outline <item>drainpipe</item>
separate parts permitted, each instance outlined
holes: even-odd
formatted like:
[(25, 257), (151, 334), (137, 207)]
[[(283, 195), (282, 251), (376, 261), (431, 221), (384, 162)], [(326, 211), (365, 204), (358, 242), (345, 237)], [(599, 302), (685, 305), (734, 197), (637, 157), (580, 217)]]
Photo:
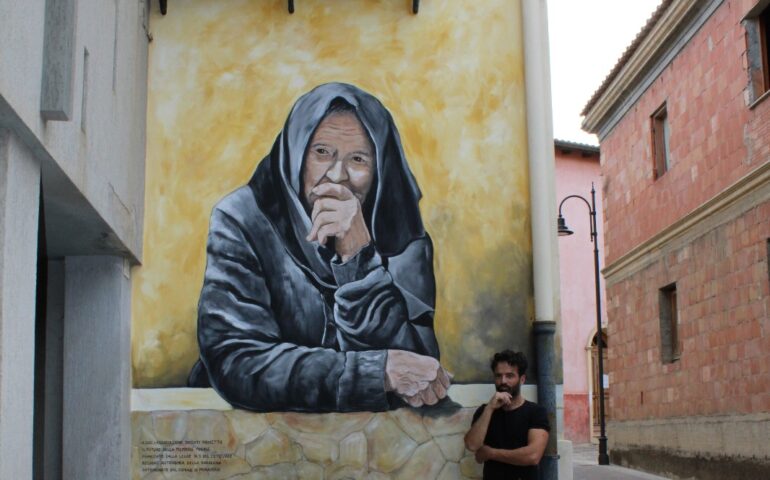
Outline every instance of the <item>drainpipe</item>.
[(552, 125), (547, 14), (546, 0), (522, 0), (523, 37), (524, 43), (525, 77), (532, 234), (534, 295), (535, 299), (535, 317), (533, 326), (536, 354), (538, 394), (538, 403), (546, 409), (551, 427), (548, 444), (540, 465), (540, 479), (545, 480), (558, 480), (558, 470), (555, 374), (561, 372), (554, 349), (559, 300), (557, 231), (554, 221), (557, 215), (556, 206), (553, 129)]

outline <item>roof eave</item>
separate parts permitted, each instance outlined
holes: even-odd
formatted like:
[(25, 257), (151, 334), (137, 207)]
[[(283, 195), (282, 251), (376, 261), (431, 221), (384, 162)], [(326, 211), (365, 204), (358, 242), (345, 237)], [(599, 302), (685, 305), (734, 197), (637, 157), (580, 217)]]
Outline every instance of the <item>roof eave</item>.
[(633, 90), (642, 79), (643, 75), (660, 56), (661, 52), (669, 48), (669, 43), (675, 36), (680, 25), (687, 20), (690, 15), (704, 6), (702, 0), (675, 0), (661, 14), (640, 41), (634, 52), (629, 56), (614, 75), (606, 81), (591, 100), (584, 111), (584, 119), (581, 125), (582, 129), (590, 133), (599, 134), (605, 121), (611, 116), (615, 109), (625, 98), (626, 93)]
[(579, 152), (583, 154), (592, 155), (600, 155), (600, 149), (598, 146), (558, 139), (554, 139), (555, 148), (571, 150)]

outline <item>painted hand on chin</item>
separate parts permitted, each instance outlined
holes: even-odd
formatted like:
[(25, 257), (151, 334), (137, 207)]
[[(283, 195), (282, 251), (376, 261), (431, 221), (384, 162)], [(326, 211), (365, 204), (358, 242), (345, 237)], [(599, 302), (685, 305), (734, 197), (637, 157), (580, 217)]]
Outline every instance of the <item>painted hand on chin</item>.
[(324, 183), (313, 188), (311, 197), (315, 198), (311, 215), (312, 226), (306, 240), (311, 242), (315, 241), (324, 246), (330, 237), (337, 238), (334, 243), (336, 252), (344, 263), (372, 241), (364, 219), (361, 205), (358, 198), (345, 186), (332, 183)]

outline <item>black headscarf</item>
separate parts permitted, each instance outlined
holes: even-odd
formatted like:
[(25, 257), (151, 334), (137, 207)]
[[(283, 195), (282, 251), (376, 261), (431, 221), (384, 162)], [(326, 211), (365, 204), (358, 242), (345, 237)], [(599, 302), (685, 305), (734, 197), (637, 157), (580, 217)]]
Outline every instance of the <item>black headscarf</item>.
[(330, 270), (322, 249), (304, 240), (311, 227), (311, 221), (302, 203), (301, 194), (302, 182), (301, 173), (307, 145), (315, 130), (327, 114), (332, 103), (339, 99), (351, 105), (368, 134), (375, 149), (376, 163), (376, 188), (371, 188), (366, 202), (371, 204), (371, 218), (366, 218), (376, 251), (385, 258), (399, 255), (412, 241), (426, 236), (418, 206), (421, 193), (405, 158), (398, 131), (390, 114), (378, 99), (354, 86), (342, 83), (328, 83), (315, 88), (297, 100), (273, 146), (270, 154), (261, 161), (250, 183), (260, 206), (277, 226), (295, 256), (304, 259), (304, 263), (326, 282), (331, 280)]

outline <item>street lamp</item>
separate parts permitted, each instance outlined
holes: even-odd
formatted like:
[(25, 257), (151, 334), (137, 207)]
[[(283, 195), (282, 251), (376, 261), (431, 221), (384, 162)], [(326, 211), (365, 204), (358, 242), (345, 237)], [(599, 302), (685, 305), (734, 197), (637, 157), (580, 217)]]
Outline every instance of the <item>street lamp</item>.
[(603, 345), (601, 319), (599, 258), (594, 185), (592, 183), (590, 204), (584, 197), (577, 195), (569, 195), (562, 200), (559, 206), (557, 223), (559, 236), (571, 236), (574, 232), (568, 228), (562, 214), (562, 205), (571, 198), (579, 198), (589, 207), (590, 237), (594, 245), (594, 266), (595, 282), (597, 335), (599, 389), (600, 423), (599, 450), (598, 465), (609, 465), (609, 458), (607, 452), (607, 439), (605, 429), (604, 387), (603, 382), (604, 377), (603, 360)]

